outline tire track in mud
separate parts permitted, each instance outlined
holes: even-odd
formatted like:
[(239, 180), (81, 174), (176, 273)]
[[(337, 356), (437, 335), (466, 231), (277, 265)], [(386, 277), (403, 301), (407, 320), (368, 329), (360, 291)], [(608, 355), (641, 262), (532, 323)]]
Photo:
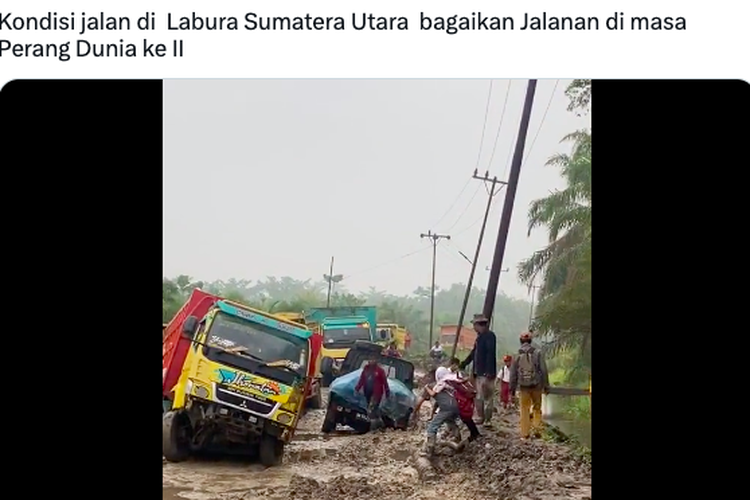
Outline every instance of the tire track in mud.
[(540, 442), (521, 443), (517, 438), (517, 417), (509, 414), (498, 421), (494, 430), (484, 430), (486, 437), (480, 442), (472, 443), (464, 453), (456, 456), (437, 457), (433, 462), (439, 477), (434, 481), (420, 482), (417, 472), (413, 467), (413, 454), (423, 444), (425, 423), (430, 408), (423, 407), (423, 418), (417, 428), (406, 431), (389, 430), (360, 435), (340, 430), (327, 436), (320, 433), (325, 410), (310, 410), (301, 420), (294, 439), (286, 448), (283, 465), (266, 469), (262, 465), (241, 459), (193, 460), (179, 464), (163, 463), (163, 498), (171, 500), (331, 500), (335, 497), (364, 498), (376, 497), (380, 500), (474, 498), (478, 500), (511, 498), (526, 499), (590, 499), (590, 465), (581, 462), (564, 446)]

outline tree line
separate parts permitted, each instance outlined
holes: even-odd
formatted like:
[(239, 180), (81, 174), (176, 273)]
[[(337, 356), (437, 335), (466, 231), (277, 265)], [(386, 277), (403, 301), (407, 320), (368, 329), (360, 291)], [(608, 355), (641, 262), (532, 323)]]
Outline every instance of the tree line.
[[(549, 167), (559, 169), (566, 183), (565, 187), (531, 203), (528, 212), (528, 229), (545, 228), (548, 234), (548, 244), (518, 265), (519, 280), (531, 287), (535, 283), (539, 284), (539, 302), (532, 325), (544, 340), (552, 355), (552, 365), (564, 369), (567, 381), (581, 382), (590, 376), (591, 362), (591, 129), (573, 131), (561, 140), (571, 145), (570, 153), (553, 155), (546, 163)], [(591, 80), (574, 80), (565, 90), (570, 102), (567, 110), (580, 115), (590, 113), (591, 95)]]
[[(192, 289), (198, 288), (267, 312), (302, 311), (326, 305), (328, 284), (324, 281), (300, 280), (289, 277), (269, 277), (256, 281), (239, 279), (219, 280), (211, 282), (199, 281), (185, 274), (171, 279), (163, 278), (163, 322), (169, 321), (185, 301)], [(405, 327), (411, 332), (413, 350), (426, 352), (429, 347), (429, 324), (430, 286), (419, 286), (409, 295), (398, 296), (372, 287), (366, 292), (355, 294), (350, 292), (342, 285), (337, 285), (337, 289), (331, 295), (331, 306), (352, 306), (365, 305), (378, 307), (378, 322), (393, 322)], [(517, 345), (517, 335), (528, 327), (530, 302), (509, 297), (501, 293), (497, 295), (493, 327), (498, 337), (498, 351), (505, 352)], [(440, 325), (456, 323), (464, 297), (465, 285), (458, 283), (444, 289), (436, 285), (435, 304), (435, 331), (433, 337), (436, 341)], [(486, 291), (474, 286), (468, 306), (468, 318), (474, 312), (481, 312)]]

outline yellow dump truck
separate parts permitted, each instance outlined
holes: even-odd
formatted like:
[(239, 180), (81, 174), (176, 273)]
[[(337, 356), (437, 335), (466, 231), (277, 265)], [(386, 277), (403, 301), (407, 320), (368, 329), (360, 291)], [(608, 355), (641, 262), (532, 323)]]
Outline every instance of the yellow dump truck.
[(391, 341), (396, 341), (397, 349), (403, 352), (407, 348), (406, 344), (407, 332), (406, 328), (400, 326), (394, 323), (378, 323), (376, 331), (376, 342), (384, 346), (388, 345)]

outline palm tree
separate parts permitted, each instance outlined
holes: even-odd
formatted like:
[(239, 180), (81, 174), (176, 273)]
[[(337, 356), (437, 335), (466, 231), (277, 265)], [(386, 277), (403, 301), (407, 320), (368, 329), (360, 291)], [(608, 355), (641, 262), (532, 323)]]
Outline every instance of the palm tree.
[(549, 244), (519, 264), (519, 280), (530, 286), (540, 274), (544, 279), (539, 291), (539, 304), (534, 322), (538, 332), (552, 336), (551, 348), (555, 351), (576, 347), (580, 349), (580, 361), (590, 360), (591, 312), (591, 133), (585, 129), (566, 136), (563, 141), (573, 143), (572, 153), (568, 154), (557, 154), (548, 160), (547, 165), (560, 168), (567, 185), (565, 189), (556, 191), (544, 198), (534, 201), (529, 208), (529, 232), (538, 227), (546, 227), (549, 237)]

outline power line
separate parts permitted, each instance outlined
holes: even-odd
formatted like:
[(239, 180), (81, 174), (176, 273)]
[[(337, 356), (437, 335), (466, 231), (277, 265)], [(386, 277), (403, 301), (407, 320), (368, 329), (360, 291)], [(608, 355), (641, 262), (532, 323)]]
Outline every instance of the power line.
[(488, 95), (485, 112), (484, 120), (480, 142), (479, 151), (475, 168), (479, 169), (479, 164), (480, 162), (484, 139), (486, 128), (488, 115), (492, 92), (493, 84), (493, 80), (490, 80), (489, 90)]
[(490, 159), (488, 165), (488, 170), (492, 168), (492, 164), (494, 157), (503, 122), (508, 100), (510, 91), (510, 88), (512, 80), (508, 80), (508, 86), (507, 88), (500, 119)]
[(429, 245), (405, 254), (395, 258), (381, 263), (371, 267), (355, 273), (345, 276), (346, 279), (349, 280), (353, 277), (366, 273), (384, 266), (414, 255), (432, 247)]
[[(480, 217), (474, 221), (470, 224), (464, 228), (458, 231), (453, 233), (454, 236), (464, 233), (473, 227), (482, 220), (483, 217)], [(495, 192), (493, 196), (496, 196), (505, 185), (501, 184), (499, 188)], [(499, 208), (499, 205), (491, 209), (494, 215)]]
[(467, 211), (473, 203), (479, 190), (482, 186), (478, 185), (469, 202), (459, 216), (453, 223), (451, 226), (446, 229), (446, 231), (450, 231), (452, 228), (456, 226), (456, 225), (466, 213)]
[(541, 120), (538, 128), (526, 153), (523, 163), (525, 164), (533, 148), (541, 130), (549, 110), (556, 91), (560, 81), (560, 79), (557, 79), (554, 86)]
[(440, 218), (433, 226), (433, 227), (437, 227), (438, 225), (452, 209), (458, 201), (465, 190), (466, 190), (471, 180), (470, 178), (465, 184), (459, 193), (453, 201), (449, 207), (443, 214)]

